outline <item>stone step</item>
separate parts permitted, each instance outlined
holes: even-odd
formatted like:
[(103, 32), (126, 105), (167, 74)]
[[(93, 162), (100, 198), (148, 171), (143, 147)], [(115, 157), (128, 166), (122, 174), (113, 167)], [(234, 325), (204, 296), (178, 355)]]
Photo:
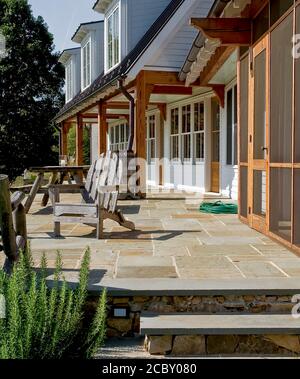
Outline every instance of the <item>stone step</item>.
[(167, 335), (256, 335), (268, 334), (277, 335), (281, 334), (290, 335), (300, 334), (300, 319), (293, 318), (291, 314), (278, 315), (272, 314), (257, 314), (253, 315), (241, 314), (220, 314), (214, 315), (192, 314), (142, 314), (141, 321), (141, 335), (148, 335), (158, 336)]
[(296, 319), (289, 315), (259, 314), (255, 315), (241, 314), (214, 315), (180, 314), (141, 314), (141, 334), (145, 336), (145, 347), (150, 355), (185, 356), (273, 356), (280, 357), (287, 356), (298, 357), (300, 353), (300, 319)]
[(108, 291), (109, 295), (114, 297), (137, 296), (216, 296), (231, 295), (235, 296), (254, 295), (258, 295), (291, 296), (300, 293), (300, 283), (298, 278), (283, 278), (229, 279), (211, 280), (207, 279), (203, 280), (173, 279), (159, 278), (158, 280), (150, 279), (134, 279), (130, 278), (122, 279), (112, 279), (105, 276), (100, 280), (96, 278), (89, 287), (90, 294), (98, 294), (102, 292), (104, 288)]

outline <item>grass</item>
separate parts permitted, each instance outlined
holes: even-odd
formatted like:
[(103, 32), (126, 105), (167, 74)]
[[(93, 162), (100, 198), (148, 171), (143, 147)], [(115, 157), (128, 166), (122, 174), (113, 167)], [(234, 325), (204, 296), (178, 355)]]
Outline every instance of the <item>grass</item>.
[(87, 319), (84, 311), (87, 301), (90, 258), (90, 252), (87, 248), (82, 263), (79, 278), (79, 283), (76, 289), (70, 288), (63, 277), (61, 254), (57, 254), (56, 267), (53, 277), (53, 281), (50, 289), (47, 284), (47, 263), (45, 255), (41, 259), (40, 269), (36, 272), (32, 268), (30, 253), (21, 255), (19, 263), (15, 266), (10, 276), (0, 270), (0, 295), (4, 296), (6, 307), (6, 318), (0, 320), (0, 359), (53, 359), (76, 358), (91, 359), (103, 344), (105, 336), (106, 310), (106, 290), (102, 293), (93, 320)]

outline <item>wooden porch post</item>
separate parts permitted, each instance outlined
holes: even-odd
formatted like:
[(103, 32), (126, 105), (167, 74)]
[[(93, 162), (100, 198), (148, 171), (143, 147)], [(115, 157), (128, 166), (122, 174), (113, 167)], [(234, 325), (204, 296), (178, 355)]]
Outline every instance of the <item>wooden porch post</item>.
[(136, 116), (135, 147), (136, 155), (138, 159), (139, 171), (139, 178), (140, 196), (145, 197), (146, 193), (146, 168), (147, 157), (146, 136), (146, 112), (149, 102), (152, 90), (154, 85), (147, 83), (144, 70), (137, 75), (136, 90)]
[(106, 104), (105, 102), (101, 100), (98, 104), (98, 150), (99, 156), (107, 151), (107, 134), (108, 128), (106, 116)]
[(64, 122), (62, 123), (61, 134), (61, 155), (65, 156), (68, 155), (68, 139), (67, 141), (68, 133), (68, 125)]
[(80, 166), (83, 165), (83, 121), (82, 116), (81, 114), (77, 114), (76, 134), (76, 165)]

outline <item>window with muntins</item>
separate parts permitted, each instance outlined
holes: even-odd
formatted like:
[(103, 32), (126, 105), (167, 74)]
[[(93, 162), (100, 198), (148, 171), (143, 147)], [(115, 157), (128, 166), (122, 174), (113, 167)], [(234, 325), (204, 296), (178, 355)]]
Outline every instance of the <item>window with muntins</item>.
[(109, 130), (109, 134), (110, 150), (114, 152), (122, 151), (127, 150), (129, 138), (129, 125), (125, 121), (121, 123), (110, 127)]
[(182, 157), (184, 161), (190, 161), (191, 159), (191, 105), (188, 105), (183, 107), (182, 108)]
[(120, 63), (120, 11), (118, 5), (108, 16), (106, 20), (106, 72), (113, 68)]
[(73, 91), (72, 74), (72, 61), (68, 61), (70, 62), (66, 65), (65, 71), (66, 69), (66, 102), (70, 101), (72, 99), (73, 95)]
[(171, 110), (171, 159), (177, 159), (177, 161), (180, 157), (179, 150), (179, 108), (176, 108)]
[(205, 121), (204, 110), (204, 104), (205, 103), (202, 102), (194, 104), (194, 158), (196, 162), (203, 161), (204, 161), (205, 155), (205, 131), (204, 126), (205, 128), (204, 119)]
[(150, 115), (152, 116), (147, 117), (147, 149), (148, 163), (150, 164), (156, 157), (156, 149), (155, 145), (156, 137), (156, 116), (154, 115)]
[(91, 83), (91, 41), (89, 40), (82, 49), (82, 85), (83, 89), (87, 88)]

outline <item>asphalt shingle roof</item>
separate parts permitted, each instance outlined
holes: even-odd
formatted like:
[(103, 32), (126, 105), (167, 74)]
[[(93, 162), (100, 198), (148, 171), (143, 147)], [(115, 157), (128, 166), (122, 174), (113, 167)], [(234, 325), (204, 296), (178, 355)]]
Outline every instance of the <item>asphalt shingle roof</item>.
[(116, 68), (107, 74), (102, 73), (87, 89), (80, 93), (79, 93), (69, 102), (62, 108), (55, 118), (56, 119), (60, 118), (66, 113), (70, 111), (82, 102), (98, 92), (101, 92), (102, 90), (116, 81), (118, 77), (126, 75), (135, 63), (160, 32), (173, 16), (185, 0), (172, 0), (166, 8), (153, 24), (131, 52), (130, 52)]

